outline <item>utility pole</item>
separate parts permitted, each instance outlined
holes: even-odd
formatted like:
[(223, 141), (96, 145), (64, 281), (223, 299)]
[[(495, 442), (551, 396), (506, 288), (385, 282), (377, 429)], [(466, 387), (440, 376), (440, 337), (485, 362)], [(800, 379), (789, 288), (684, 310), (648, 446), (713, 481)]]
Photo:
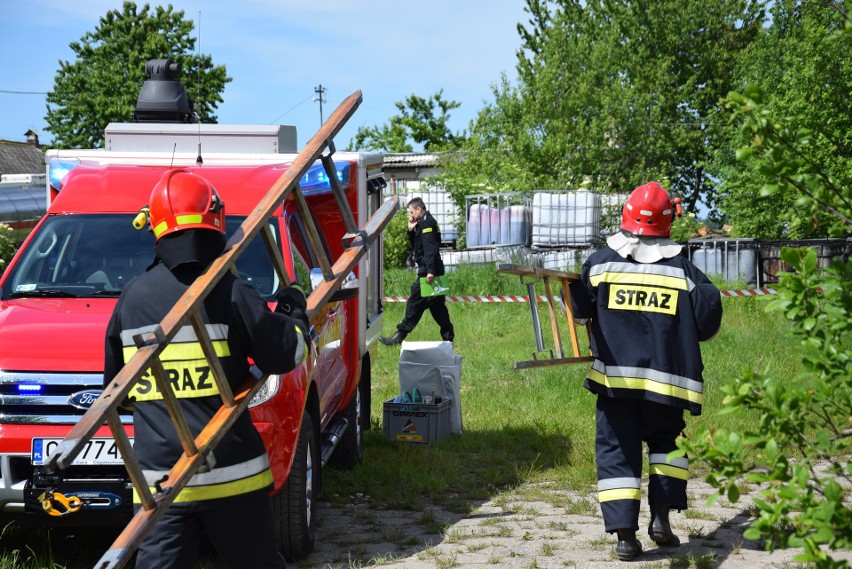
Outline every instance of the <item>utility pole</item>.
[(320, 118), (320, 127), (323, 123), (323, 113), (322, 106), (325, 101), (323, 98), (323, 96), (326, 90), (321, 84), (319, 86), (314, 88), (316, 94), (318, 95), (314, 98), (314, 102), (319, 101)]

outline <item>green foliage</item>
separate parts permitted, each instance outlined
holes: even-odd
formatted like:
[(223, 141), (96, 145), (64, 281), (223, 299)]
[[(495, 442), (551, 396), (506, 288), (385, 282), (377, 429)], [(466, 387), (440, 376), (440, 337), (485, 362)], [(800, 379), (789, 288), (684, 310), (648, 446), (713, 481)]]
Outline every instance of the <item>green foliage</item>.
[(530, 21), (519, 27), (522, 43), (518, 61), (518, 83), (515, 87), (504, 77), (493, 90), (495, 101), (480, 112), (459, 152), (447, 160), (445, 182), (457, 204), (463, 204), (464, 196), (490, 189), (503, 192), (586, 188), (603, 193), (625, 192), (652, 179), (668, 178), (689, 211), (701, 200), (711, 206), (716, 180), (707, 167), (715, 149), (727, 144), (716, 125), (720, 99), (735, 86), (731, 70), (739, 53), (752, 42), (764, 18), (760, 2), (753, 0), (699, 0), (650, 2), (562, 1), (526, 0)]
[(384, 263), (384, 268), (400, 268), (405, 266), (406, 259), (412, 250), (407, 231), (408, 213), (405, 208), (400, 208), (383, 231)]
[[(789, 224), (785, 229), (793, 236), (808, 236), (819, 235), (846, 236), (852, 226), (852, 194), (849, 190), (852, 176), (848, 175), (836, 181), (813, 151), (820, 145), (814, 141), (814, 133), (800, 126), (797, 118), (791, 117), (776, 118), (774, 113), (764, 102), (764, 96), (759, 88), (748, 86), (742, 94), (732, 93), (727, 97), (726, 106), (733, 110), (733, 118), (740, 123), (750, 143), (736, 151), (740, 159), (751, 158), (763, 183), (759, 191), (761, 197), (793, 205), (789, 217), (778, 216)], [(852, 174), (852, 161), (847, 155), (843, 160)]]
[(671, 233), (671, 239), (677, 242), (683, 243), (697, 236), (698, 232), (702, 225), (695, 217), (688, 214), (686, 214), (681, 217), (674, 220), (672, 224)]
[(457, 147), (464, 138), (464, 134), (452, 133), (447, 124), (451, 110), (458, 108), (461, 104), (456, 101), (443, 100), (443, 89), (427, 99), (411, 94), (402, 102), (394, 103), (400, 113), (392, 116), (387, 124), (370, 127), (360, 127), (349, 146), (355, 150), (370, 150), (394, 153), (412, 152), (414, 148), (413, 144), (422, 145), (423, 151), (430, 152)]
[(97, 27), (69, 46), (76, 55), (75, 61), (60, 61), (60, 68), (55, 77), (53, 91), (47, 95), (47, 129), (54, 134), (54, 147), (101, 147), (104, 142), (104, 130), (109, 122), (127, 122), (131, 119), (145, 75), (145, 63), (151, 59), (173, 59), (181, 64), (183, 75), (192, 79), (184, 82), (188, 97), (194, 104), (194, 111), (202, 122), (216, 122), (215, 109), (222, 102), (221, 93), (229, 80), (224, 66), (214, 66), (210, 55), (194, 53), (196, 40), (192, 36), (193, 22), (184, 18), (184, 11), (174, 11), (173, 6), (150, 8), (147, 3), (139, 10), (134, 2), (124, 1), (121, 11), (110, 10), (101, 18)]
[(15, 253), (17, 248), (13, 239), (13, 231), (11, 227), (4, 224), (0, 224), (0, 271), (3, 271)]
[[(833, 212), (820, 192), (845, 189), (847, 204), (852, 178), (850, 146), (852, 142), (852, 115), (849, 111), (849, 94), (852, 81), (852, 34), (842, 32), (850, 27), (841, 2), (827, 2), (783, 0), (772, 3), (772, 22), (738, 61), (736, 73), (740, 85), (750, 85), (747, 91), (741, 87), (724, 102), (733, 122), (727, 135), (732, 141), (728, 148), (716, 155), (714, 167), (722, 181), (722, 201), (727, 218), (738, 236), (773, 239), (786, 238), (825, 237), (831, 234)], [(738, 160), (738, 156), (754, 155), (757, 160)], [(824, 175), (826, 184), (814, 179)], [(777, 143), (767, 146), (768, 139)]]
[[(754, 500), (760, 514), (744, 536), (751, 539), (764, 538), (767, 548), (804, 547), (797, 560), (815, 563), (818, 568), (848, 566), (847, 562), (830, 557), (833, 550), (852, 548), (852, 513), (842, 485), (852, 483), (852, 414), (852, 259), (836, 260), (827, 268), (819, 268), (815, 250), (783, 248), (782, 259), (794, 272), (781, 274), (777, 299), (769, 304), (771, 310), (782, 312), (798, 337), (802, 372), (797, 376), (780, 377), (765, 370), (745, 372), (732, 383), (722, 386), (726, 414), (756, 413), (759, 420), (741, 430), (705, 429), (692, 439), (682, 441), (681, 449), (711, 467), (707, 479), (719, 492), (735, 502), (740, 498), (739, 481), (743, 478), (762, 487), (762, 499)], [(834, 180), (832, 163), (817, 159), (822, 145), (790, 117), (778, 117), (764, 101), (759, 88), (746, 87), (743, 95), (732, 93), (727, 101), (749, 144), (736, 152), (738, 158), (749, 162), (751, 169), (761, 175), (762, 194), (767, 197), (789, 197), (795, 205), (788, 219), (793, 232), (809, 225), (825, 228), (830, 235), (852, 233), (852, 211), (847, 186)], [(832, 4), (843, 17), (844, 36), (830, 35), (843, 41), (852, 35), (852, 23), (837, 4)], [(828, 220), (823, 212), (830, 212), (833, 218)]]
[(756, 371), (747, 372), (720, 389), (725, 395), (723, 413), (758, 412), (758, 421), (741, 432), (706, 428), (681, 445), (687, 453), (704, 461), (711, 468), (706, 480), (719, 489), (713, 500), (721, 493), (734, 503), (740, 498), (739, 481), (741, 477), (764, 488), (761, 499), (755, 501), (761, 514), (745, 534), (748, 539), (766, 538), (767, 548), (804, 547), (804, 552), (798, 561), (815, 561), (819, 567), (832, 566), (830, 554), (819, 547), (824, 545), (833, 550), (852, 547), (852, 511), (844, 501), (845, 494), (836, 480), (852, 481), (852, 467), (849, 462), (852, 445), (852, 426), (849, 412), (852, 407), (852, 263), (836, 261), (825, 271), (818, 270), (816, 252), (811, 249), (785, 249), (781, 256), (796, 272), (783, 274), (778, 287), (778, 298), (769, 305), (770, 309), (781, 312), (794, 326), (802, 351), (802, 372), (796, 377), (776, 377)]

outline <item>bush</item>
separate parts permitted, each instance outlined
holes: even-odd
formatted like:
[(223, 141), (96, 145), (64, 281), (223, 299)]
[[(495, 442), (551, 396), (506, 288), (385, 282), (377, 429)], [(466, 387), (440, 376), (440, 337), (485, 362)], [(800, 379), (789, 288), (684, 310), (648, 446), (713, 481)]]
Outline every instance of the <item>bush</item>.
[(0, 224), (0, 271), (4, 270), (8, 263), (14, 255), (16, 251), (12, 229), (10, 226), (4, 224)]
[(385, 268), (402, 268), (406, 266), (406, 261), (412, 250), (407, 234), (408, 211), (402, 207), (394, 216), (384, 230), (383, 234), (384, 238), (384, 255), (383, 259)]

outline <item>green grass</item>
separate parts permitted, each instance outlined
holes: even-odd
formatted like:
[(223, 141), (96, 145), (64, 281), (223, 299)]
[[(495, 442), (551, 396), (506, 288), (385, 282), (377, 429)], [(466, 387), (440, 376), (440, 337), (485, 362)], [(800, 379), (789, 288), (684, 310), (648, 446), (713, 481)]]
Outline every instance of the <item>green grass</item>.
[[(515, 487), (532, 481), (590, 493), (592, 500), (595, 481), (594, 433), (594, 397), (581, 387), (588, 364), (563, 365), (515, 371), (515, 362), (531, 359), (535, 344), (528, 305), (524, 304), (449, 303), (449, 309), (456, 331), (455, 351), (462, 356), (461, 389), (465, 432), (431, 445), (413, 445), (386, 441), (382, 434), (382, 402), (398, 395), (398, 348), (380, 346), (372, 372), (372, 430), (367, 433), (364, 465), (350, 471), (327, 469), (321, 499), (346, 503), (356, 492), (368, 496), (372, 506), (416, 510), (427, 524), (432, 509), (439, 507), (463, 514)], [(765, 366), (784, 371), (783, 377), (796, 381), (799, 349), (787, 323), (778, 314), (766, 315), (762, 298), (725, 298), (722, 330), (717, 338), (703, 345), (706, 397), (702, 417), (687, 417), (687, 435), (701, 425), (740, 430), (755, 419), (747, 414), (718, 415), (722, 402), (719, 387), (745, 370)], [(0, 569), (7, 567), (67, 569), (91, 565), (112, 541), (102, 532), (50, 532), (9, 527), (0, 540)], [(452, 295), (527, 294), (518, 277), (496, 275), (493, 268), (462, 269), (450, 274)], [(415, 276), (408, 270), (388, 271), (387, 296), (406, 296)], [(438, 340), (439, 329), (427, 312), (408, 340)], [(403, 315), (404, 303), (388, 303), (385, 307), (384, 334), (390, 335)], [(544, 303), (538, 303), (546, 346), (553, 346), (553, 340)], [(706, 567), (705, 559), (684, 559), (684, 566)], [(76, 562), (87, 550), (99, 552), (85, 564)], [(436, 565), (451, 567), (455, 558), (435, 558)], [(570, 503), (565, 508), (589, 508), (587, 504)], [(563, 340), (569, 337), (563, 325)], [(544, 294), (540, 284), (536, 294)]]
[[(398, 348), (380, 347), (373, 369), (373, 429), (368, 435), (365, 465), (351, 472), (329, 471), (327, 490), (341, 496), (359, 491), (369, 496), (375, 506), (418, 509), (437, 504), (461, 513), (476, 507), (481, 501), (497, 497), (501, 491), (529, 482), (550, 482), (570, 489), (591, 492), (595, 484), (594, 449), (594, 397), (581, 387), (588, 363), (515, 370), (514, 363), (532, 359), (535, 346), (529, 307), (525, 304), (449, 303), (449, 308), (456, 330), (455, 351), (462, 356), (462, 404), (465, 432), (430, 446), (414, 446), (386, 441), (381, 432), (382, 402), (398, 395)], [(718, 415), (723, 403), (719, 387), (749, 368), (768, 367), (782, 370), (793, 381), (799, 368), (798, 349), (788, 324), (778, 315), (764, 313), (766, 298), (724, 298), (723, 328), (716, 338), (702, 345), (706, 395), (703, 416), (687, 418), (687, 435), (703, 425), (740, 431), (756, 419), (747, 413)], [(453, 295), (503, 294), (522, 295), (527, 291), (518, 278), (495, 274), (493, 268), (463, 269), (450, 274), (450, 284)], [(406, 296), (414, 274), (401, 269), (388, 275), (387, 296)], [(439, 329), (427, 312), (408, 340), (438, 340)], [(388, 303), (385, 308), (384, 334), (390, 335), (404, 313), (403, 303)], [(545, 305), (538, 303), (546, 348), (554, 345)], [(743, 288), (740, 283), (717, 283), (722, 289)], [(565, 323), (559, 329), (566, 347), (568, 334)], [(699, 465), (694, 465), (693, 477), (702, 476)], [(584, 333), (580, 334), (581, 348), (585, 350)], [(537, 293), (544, 293), (539, 283)]]

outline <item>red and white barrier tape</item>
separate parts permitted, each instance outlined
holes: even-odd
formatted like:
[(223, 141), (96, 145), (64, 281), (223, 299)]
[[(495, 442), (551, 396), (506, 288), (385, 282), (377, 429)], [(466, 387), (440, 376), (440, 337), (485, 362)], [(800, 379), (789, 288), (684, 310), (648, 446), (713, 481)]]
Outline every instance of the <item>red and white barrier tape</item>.
[[(529, 302), (529, 296), (446, 296), (446, 302), (473, 302), (496, 303), (525, 303)], [(759, 289), (733, 290), (726, 290), (720, 291), (722, 296), (735, 297), (742, 297), (772, 295), (777, 293), (773, 288), (761, 288)], [(384, 297), (382, 302), (389, 303), (402, 303), (407, 302), (408, 297)], [(547, 302), (547, 297), (542, 295), (535, 298), (540, 302)], [(555, 296), (554, 300), (559, 300)]]
[(771, 295), (777, 294), (777, 290), (770, 288), (761, 288), (759, 289), (731, 290), (720, 291), (722, 296), (737, 297), (758, 296)]

